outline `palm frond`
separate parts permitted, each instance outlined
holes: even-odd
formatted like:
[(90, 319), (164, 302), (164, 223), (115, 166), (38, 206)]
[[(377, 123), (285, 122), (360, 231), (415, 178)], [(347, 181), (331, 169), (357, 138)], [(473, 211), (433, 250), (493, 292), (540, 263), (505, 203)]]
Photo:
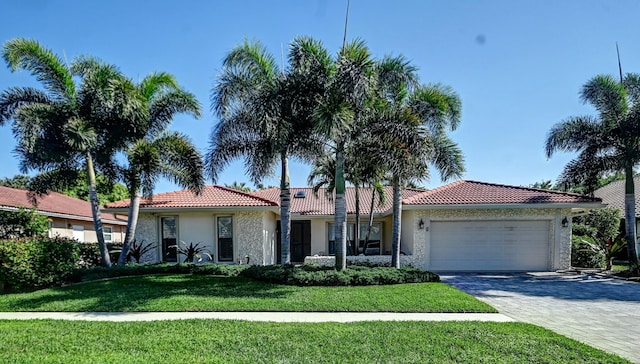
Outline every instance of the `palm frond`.
[(29, 71), (40, 82), (42, 82), (46, 89), (51, 93), (50, 97), (58, 100), (65, 99), (71, 100), (75, 98), (76, 94), (76, 87), (71, 74), (68, 68), (61, 59), (50, 50), (43, 47), (37, 41), (23, 38), (15, 38), (6, 42), (3, 47), (2, 55), (10, 69), (14, 72), (17, 70), (22, 69)]
[(554, 125), (547, 134), (547, 138), (545, 144), (545, 151), (547, 158), (551, 157), (555, 151), (579, 151), (591, 145), (610, 145), (610, 140), (605, 133), (602, 132), (602, 127), (597, 119), (591, 116), (578, 116), (576, 117), (570, 117)]
[(4, 123), (14, 118), (21, 106), (34, 103), (47, 104), (53, 102), (48, 96), (47, 94), (40, 90), (29, 87), (12, 87), (0, 93), (0, 126), (4, 125)]

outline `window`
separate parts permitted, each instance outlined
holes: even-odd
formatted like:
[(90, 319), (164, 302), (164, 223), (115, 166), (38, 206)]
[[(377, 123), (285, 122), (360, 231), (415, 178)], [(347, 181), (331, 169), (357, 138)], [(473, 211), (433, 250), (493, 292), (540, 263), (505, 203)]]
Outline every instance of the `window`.
[(233, 220), (231, 216), (222, 216), (217, 218), (217, 225), (218, 261), (226, 262), (229, 261), (233, 261)]
[(106, 226), (104, 226), (103, 229), (103, 234), (105, 242), (112, 242), (112, 236), (113, 230), (112, 232), (112, 227)]
[(162, 246), (162, 261), (169, 262), (177, 262), (177, 217), (173, 216), (160, 217), (160, 227)]
[[(374, 222), (372, 225), (367, 247), (365, 253), (365, 240), (368, 228), (368, 223), (361, 223), (360, 226), (358, 250), (358, 254), (373, 255), (380, 255), (382, 251), (381, 246), (382, 226), (380, 222)], [(355, 236), (355, 223), (347, 223), (347, 255), (353, 255), (353, 248)], [(335, 255), (335, 227), (334, 223), (328, 223), (328, 246), (329, 255)]]

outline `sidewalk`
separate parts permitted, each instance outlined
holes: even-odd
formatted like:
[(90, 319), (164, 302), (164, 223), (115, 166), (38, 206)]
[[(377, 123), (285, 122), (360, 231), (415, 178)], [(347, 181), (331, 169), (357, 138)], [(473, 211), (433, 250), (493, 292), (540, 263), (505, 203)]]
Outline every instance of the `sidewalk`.
[(239, 320), (268, 322), (335, 322), (344, 323), (366, 321), (480, 321), (503, 322), (514, 322), (517, 321), (503, 314), (491, 313), (401, 313), (379, 312), (237, 312), (138, 312), (134, 313), (114, 312), (0, 312), (0, 320), (21, 320), (44, 319), (94, 321), (109, 321), (116, 322), (203, 319)]

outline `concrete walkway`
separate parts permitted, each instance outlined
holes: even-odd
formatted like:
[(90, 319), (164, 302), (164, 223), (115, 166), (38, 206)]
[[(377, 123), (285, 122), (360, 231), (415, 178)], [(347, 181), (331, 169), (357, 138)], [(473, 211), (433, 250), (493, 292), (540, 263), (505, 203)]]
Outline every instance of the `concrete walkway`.
[(182, 319), (208, 319), (241, 320), (267, 322), (337, 322), (341, 323), (365, 321), (477, 321), (512, 322), (516, 320), (502, 314), (488, 313), (400, 313), (378, 312), (236, 312), (151, 312), (133, 313), (111, 312), (0, 312), (0, 320), (21, 320), (44, 319), (71, 320), (124, 322), (129, 321), (184, 320)]
[(473, 295), (496, 308), (499, 312), (517, 320), (539, 325), (597, 348), (619, 355), (640, 364), (640, 288), (640, 284), (601, 276), (584, 274), (534, 273), (506, 274), (448, 274), (441, 274), (442, 281)]

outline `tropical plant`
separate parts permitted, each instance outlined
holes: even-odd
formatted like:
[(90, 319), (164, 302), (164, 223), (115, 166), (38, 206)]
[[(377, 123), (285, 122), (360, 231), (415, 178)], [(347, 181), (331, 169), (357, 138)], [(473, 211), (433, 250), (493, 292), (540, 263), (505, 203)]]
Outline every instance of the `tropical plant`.
[(373, 71), (374, 62), (365, 43), (361, 39), (343, 45), (332, 68), (319, 104), (315, 111), (316, 128), (324, 137), (330, 147), (330, 153), (335, 156), (335, 217), (336, 261), (336, 269), (343, 271), (346, 267), (346, 255), (347, 251), (346, 240), (346, 208), (345, 191), (346, 187), (345, 174), (345, 152), (350, 138), (356, 125), (364, 118), (367, 103), (371, 98), (375, 83)]
[[(360, 227), (360, 188), (368, 186), (372, 191), (370, 206), (367, 232), (364, 238), (363, 254), (366, 250), (373, 222), (373, 213), (377, 194), (378, 204), (382, 206), (386, 197), (384, 188), (379, 181), (383, 179), (383, 174), (379, 164), (370, 162), (375, 156), (364, 154), (361, 151), (354, 148), (347, 148), (345, 158), (345, 180), (353, 184), (355, 192), (355, 226)], [(335, 191), (335, 159), (330, 155), (325, 154), (317, 159), (308, 177), (307, 183), (313, 188), (314, 195), (317, 197), (319, 190), (323, 187), (328, 198), (332, 201)], [(354, 232), (354, 240), (351, 249), (354, 255), (358, 255), (358, 246), (361, 239), (360, 234), (360, 229), (356, 228)], [(361, 134), (361, 131), (356, 131), (354, 137)]]
[(619, 236), (620, 222), (621, 217), (619, 208), (607, 207), (605, 208), (591, 210), (587, 215), (574, 218), (572, 225), (572, 232), (574, 235), (592, 238), (590, 239), (580, 239), (581, 249), (587, 249), (603, 256), (606, 270), (610, 270), (612, 265), (613, 258), (626, 247), (627, 243), (623, 238)]
[(315, 107), (318, 95), (324, 88), (324, 81), (331, 63), (326, 52), (317, 41), (309, 38), (296, 38), (291, 45), (288, 57), (288, 68), (280, 70), (274, 57), (258, 42), (245, 42), (231, 50), (224, 59), (222, 71), (216, 82), (212, 95), (212, 107), (220, 121), (214, 129), (206, 159), (207, 170), (215, 184), (221, 169), (234, 159), (244, 157), (246, 169), (252, 182), (258, 184), (260, 180), (272, 173), (276, 164), (280, 162), (280, 209), (282, 254), (281, 259), (282, 264), (288, 264), (290, 260), (290, 193), (288, 160), (292, 157), (309, 162), (318, 152), (319, 146), (313, 137), (312, 111)]
[(135, 239), (134, 239), (131, 244), (128, 251), (127, 256), (127, 261), (131, 261), (131, 259), (135, 260), (135, 263), (140, 263), (140, 259), (148, 252), (156, 248), (155, 244), (151, 243), (144, 245), (144, 241), (139, 244), (138, 245)]
[(205, 255), (210, 261), (213, 260), (213, 256), (205, 246), (201, 245), (204, 242), (200, 242), (194, 245), (192, 241), (188, 246), (184, 241), (179, 241), (178, 245), (169, 246), (169, 248), (177, 248), (177, 253), (185, 256), (184, 263), (192, 263), (195, 258), (197, 258), (199, 263)]
[(141, 197), (151, 198), (155, 184), (159, 177), (164, 177), (183, 187), (199, 193), (204, 186), (203, 165), (201, 154), (198, 149), (186, 135), (178, 132), (171, 132), (166, 129), (175, 115), (179, 113), (188, 113), (197, 118), (201, 115), (200, 105), (194, 95), (181, 89), (172, 75), (165, 73), (152, 73), (135, 86), (144, 101), (148, 118), (139, 132), (140, 138), (134, 141), (125, 151), (128, 163), (123, 169), (123, 178), (128, 190), (130, 202), (125, 240), (117, 264), (125, 264), (130, 246), (135, 238)]
[[(70, 185), (77, 177), (80, 170), (86, 170), (89, 193), (95, 229), (100, 248), (104, 266), (112, 265), (104, 239), (96, 187), (96, 169), (100, 169), (108, 178), (115, 177), (114, 160), (115, 153), (136, 138), (141, 121), (147, 120), (141, 99), (131, 95), (135, 87), (117, 68), (90, 57), (79, 57), (69, 66), (51, 51), (41, 46), (37, 41), (17, 38), (4, 43), (2, 56), (12, 71), (23, 69), (29, 71), (42, 83), (44, 90), (31, 87), (12, 87), (0, 94), (0, 125), (13, 118), (13, 131), (18, 144), (16, 153), (20, 159), (20, 166), (23, 173), (33, 170), (43, 171), (34, 180), (32, 186), (40, 195), (53, 187), (60, 188)], [(79, 84), (75, 83), (74, 76), (78, 76)]]
[(570, 117), (554, 125), (548, 133), (545, 148), (547, 157), (551, 157), (557, 151), (578, 152), (578, 156), (566, 165), (559, 179), (560, 184), (572, 185), (581, 184), (585, 186), (587, 192), (592, 192), (603, 175), (620, 172), (625, 174), (625, 229), (630, 266), (638, 263), (638, 253), (635, 226), (635, 192), (633, 178), (633, 168), (640, 163), (640, 75), (628, 74), (619, 81), (608, 75), (598, 75), (587, 82), (583, 87), (580, 95), (582, 101), (591, 105), (599, 112), (597, 117), (587, 115)]
[(443, 181), (461, 177), (464, 171), (464, 163), (462, 153), (458, 147), (447, 135), (448, 130), (455, 130), (460, 121), (461, 103), (456, 93), (449, 87), (439, 84), (419, 85), (416, 70), (403, 56), (384, 58), (375, 65), (378, 81), (378, 99), (369, 120), (369, 124), (358, 148), (360, 150), (371, 150), (370, 153), (378, 155), (377, 161), (388, 171), (393, 189), (392, 265), (398, 269), (400, 265), (401, 207), (402, 190), (408, 182), (429, 178), (429, 166), (434, 166), (438, 171)]

